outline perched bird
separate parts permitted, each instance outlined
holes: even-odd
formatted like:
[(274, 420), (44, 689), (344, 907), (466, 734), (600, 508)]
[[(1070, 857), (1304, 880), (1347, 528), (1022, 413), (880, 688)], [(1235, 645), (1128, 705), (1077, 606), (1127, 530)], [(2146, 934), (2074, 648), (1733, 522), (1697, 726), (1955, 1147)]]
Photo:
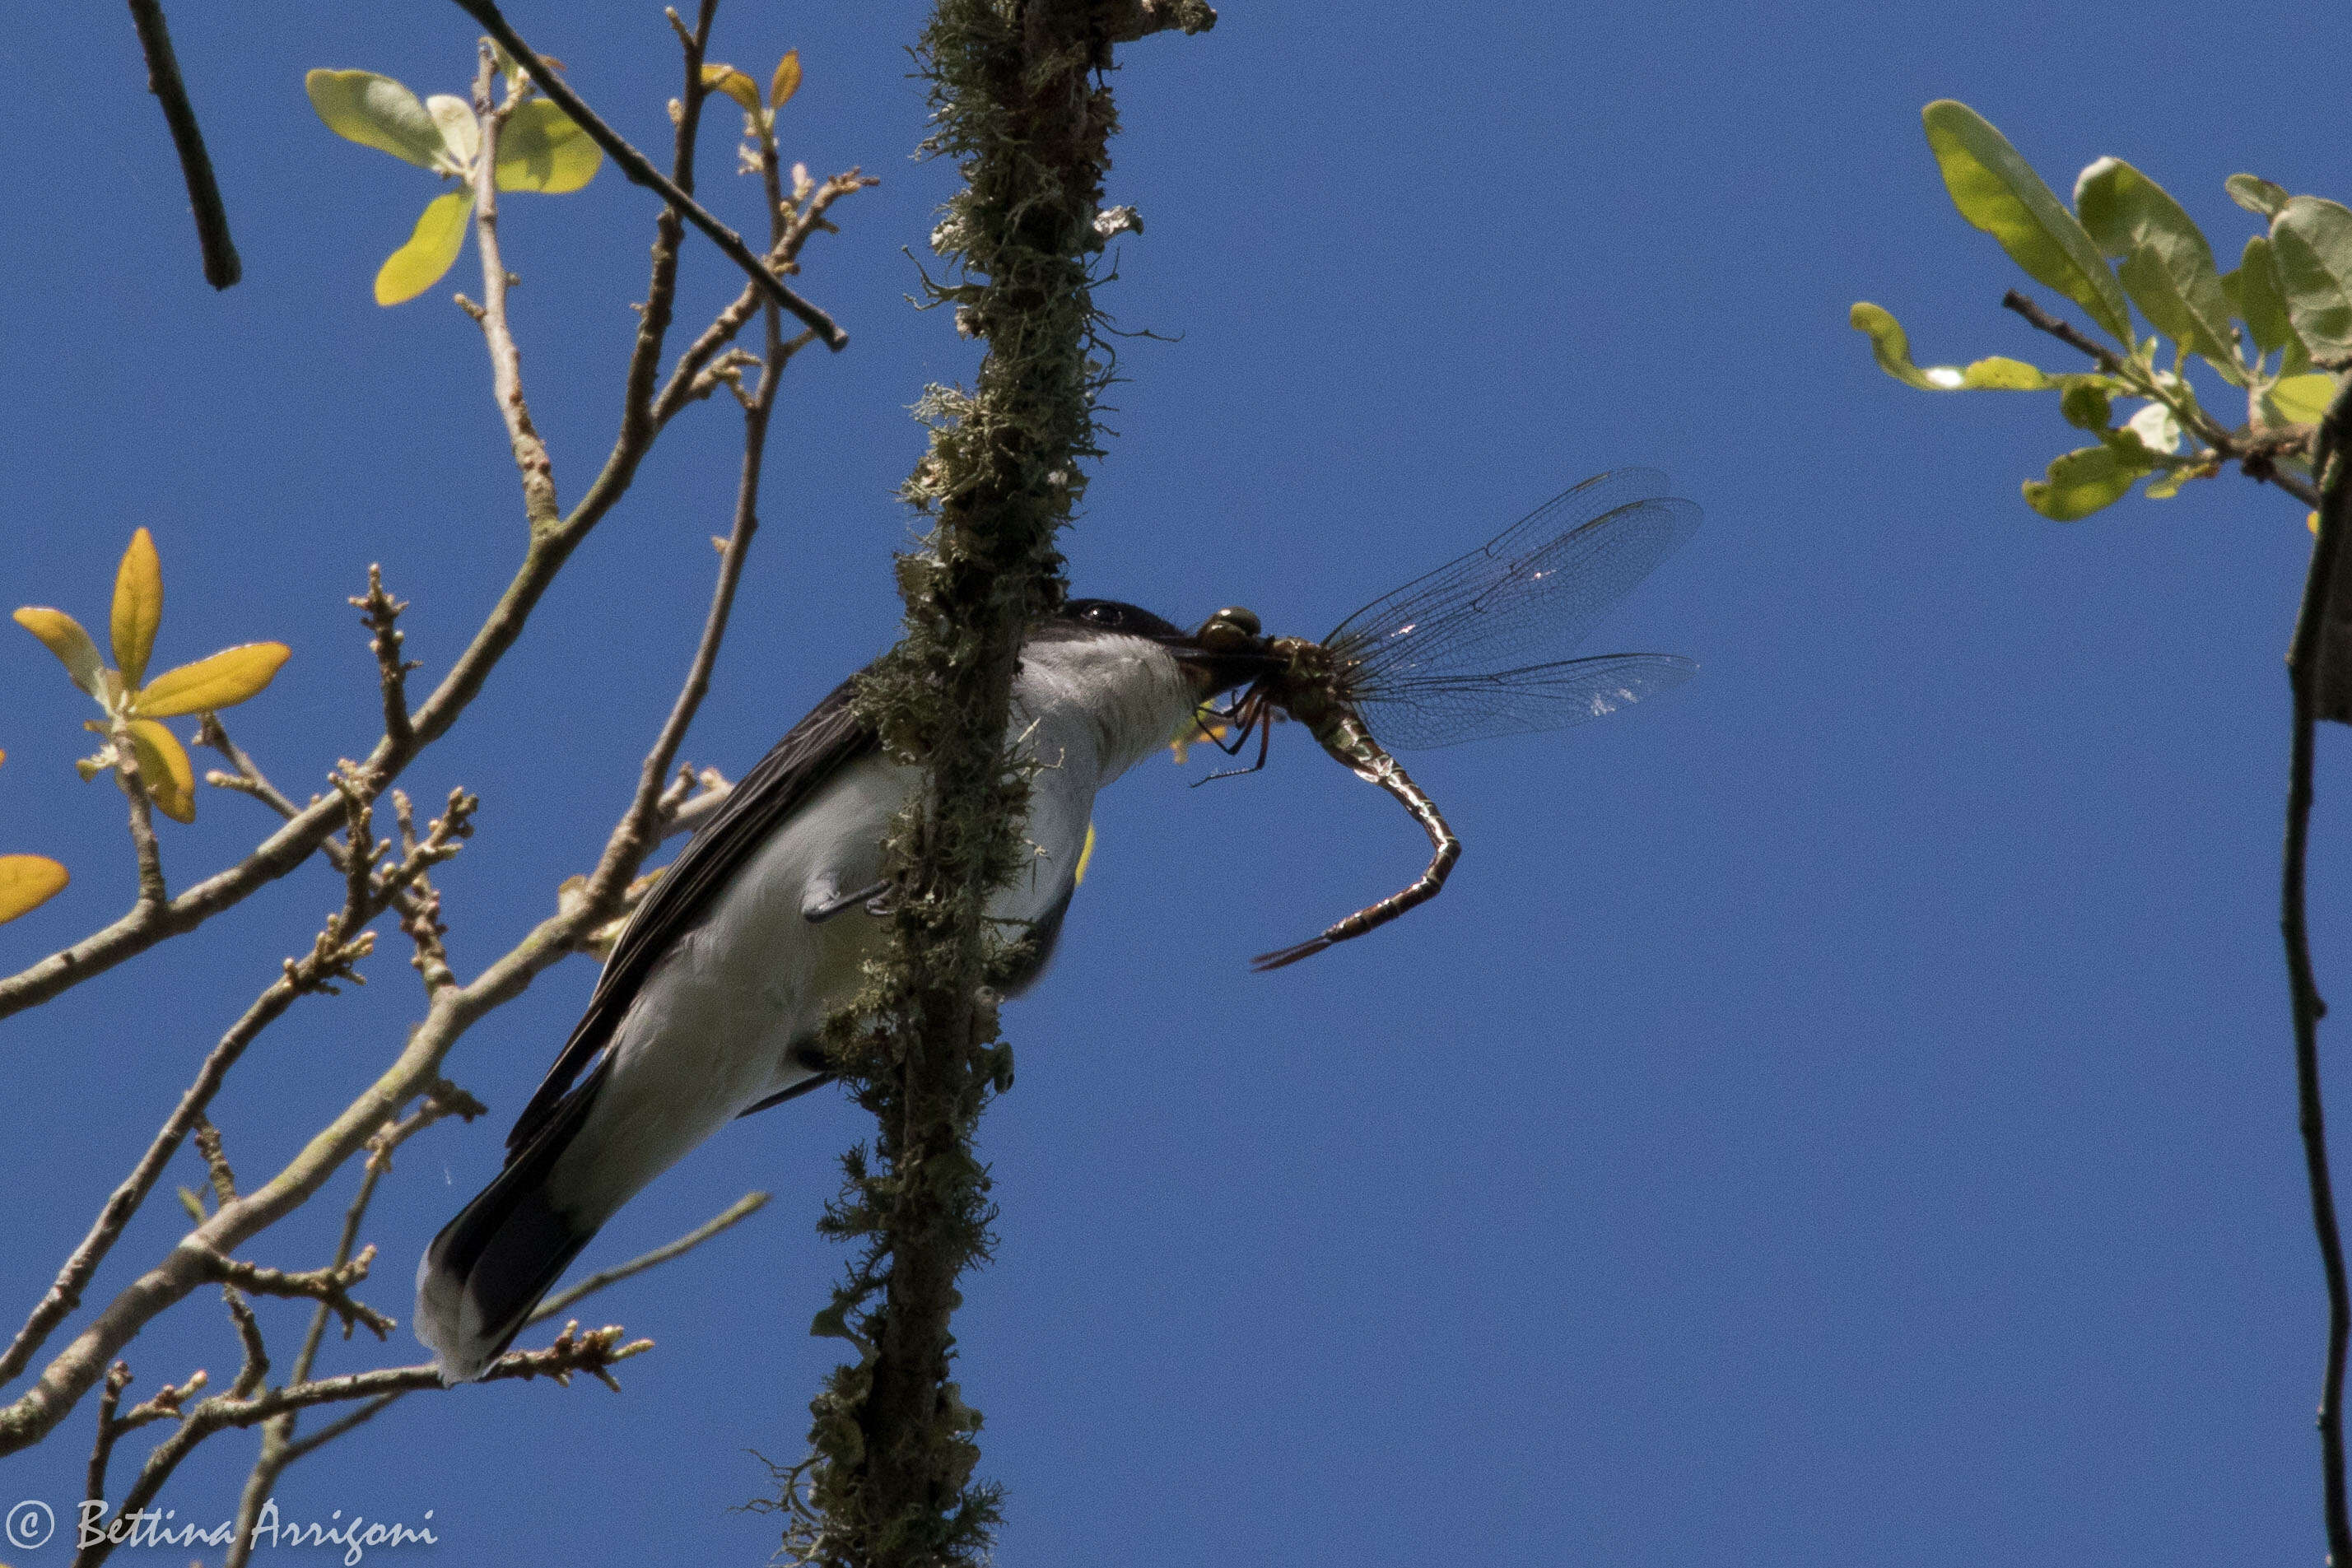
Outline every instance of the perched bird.
[[(624, 1203), (730, 1119), (778, 1104), (829, 1080), (817, 1036), (828, 1015), (853, 994), (882, 930), (866, 902), (881, 891), (883, 835), (919, 780), (919, 770), (890, 761), (852, 710), (853, 683), (845, 683), (793, 728), (740, 782), (646, 896), (614, 947), (580, 1022), (509, 1134), (505, 1168), (434, 1239), (418, 1268), (415, 1330), (450, 1383), (480, 1377), (573, 1258)], [(1096, 792), (1173, 737), (1205, 699), (1251, 679), (1265, 667), (1254, 615), (1225, 610), (1192, 634), (1130, 604), (1080, 599), (1025, 634), (1007, 737), (1037, 763), (1024, 831), (1037, 853), (1029, 867), (991, 901), (991, 917), (1026, 924), (1036, 936), (1034, 965), (1011, 988), (1024, 988), (1044, 967), (1070, 900)]]

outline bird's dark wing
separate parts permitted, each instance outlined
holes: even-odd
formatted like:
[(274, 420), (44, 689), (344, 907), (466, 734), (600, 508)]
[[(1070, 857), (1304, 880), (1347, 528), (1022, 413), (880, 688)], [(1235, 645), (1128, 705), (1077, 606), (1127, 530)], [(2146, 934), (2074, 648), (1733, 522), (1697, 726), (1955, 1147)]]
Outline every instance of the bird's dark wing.
[(610, 1040), (648, 977), (677, 941), (702, 921), (717, 894), (758, 851), (772, 832), (841, 767), (876, 749), (876, 737), (852, 712), (856, 676), (828, 695), (739, 782), (719, 811), (695, 835), (635, 911), (601, 973), (583, 1016), (506, 1140), (509, 1162), (548, 1124), (572, 1082)]

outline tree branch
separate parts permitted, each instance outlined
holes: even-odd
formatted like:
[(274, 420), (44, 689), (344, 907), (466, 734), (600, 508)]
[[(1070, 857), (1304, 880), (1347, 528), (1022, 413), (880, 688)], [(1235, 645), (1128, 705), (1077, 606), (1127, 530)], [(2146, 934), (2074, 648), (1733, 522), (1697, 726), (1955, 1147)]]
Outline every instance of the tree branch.
[(2059, 318), (2052, 316), (2021, 292), (2012, 289), (2004, 294), (2002, 305), (2035, 327), (2090, 357), (2105, 373), (2132, 383), (2133, 393), (2164, 403), (2189, 432), (2206, 444), (2214, 462), (2238, 461), (2246, 476), (2275, 486), (2308, 506), (2317, 506), (2318, 492), (2295, 476), (2276, 467), (2276, 459), (2305, 451), (2310, 442), (2304, 427), (2242, 435), (2221, 425), (2198, 405), (2184, 405), (2147, 382), (2137, 367)]
[(480, 151), (475, 162), (475, 225), (483, 276), (484, 298), (475, 317), (484, 334), (493, 371), (493, 395), (509, 433), (514, 459), (521, 476), (527, 517), (535, 535), (557, 526), (558, 507), (551, 458), (533, 423), (521, 385), (520, 354), (509, 324), (507, 296), (510, 278), (502, 259), (498, 236), (497, 141), (519, 99), (510, 89), (502, 106), (491, 99), (498, 67), (487, 43), (480, 49), (472, 104), (479, 125)]
[[(179, 1418), (179, 1428), (150, 1453), (139, 1477), (105, 1526), (93, 1526), (102, 1533), (151, 1504), (179, 1463), (201, 1442), (223, 1429), (253, 1426), (299, 1409), (360, 1399), (379, 1402), (350, 1424), (356, 1425), (388, 1401), (388, 1396), (442, 1386), (436, 1366), (429, 1363), (298, 1383), (245, 1396), (224, 1393), (181, 1409), (176, 1406), (134, 1422), (141, 1426), (165, 1414)], [(651, 1339), (621, 1343), (623, 1330), (614, 1325), (583, 1334), (574, 1322), (547, 1349), (502, 1354), (483, 1375), (483, 1381), (550, 1377), (568, 1386), (572, 1375), (585, 1373), (618, 1393), (620, 1387), (610, 1368), (653, 1347)], [(100, 1540), (76, 1558), (76, 1568), (94, 1568), (110, 1553), (114, 1542)], [(140, 1411), (118, 1424), (128, 1430)], [(175, 1391), (183, 1398), (197, 1385)]]
[[(625, 413), (612, 452), (578, 506), (559, 525), (531, 533), (525, 556), (499, 601), (441, 683), (415, 712), (405, 735), (386, 730), (362, 764), (375, 792), (389, 785), (415, 756), (439, 739), (463, 714), (523, 630), (533, 609), (573, 551), (625, 493), (660, 427), (645, 419), (629, 420)], [(320, 850), (342, 820), (341, 802), (320, 800), (301, 810), (242, 861), (165, 902), (142, 900), (116, 922), (0, 982), (0, 1019), (44, 1002), (165, 940), (184, 934), (294, 870)], [(656, 364), (667, 319), (649, 310), (639, 328), (631, 366)], [(666, 258), (656, 247), (653, 298), (674, 278), (675, 247)], [(690, 160), (691, 147), (681, 145), (681, 161)]]
[(217, 290), (225, 290), (241, 280), (241, 263), (230, 235), (226, 214), (212, 166), (173, 50), (163, 12), (156, 0), (128, 0), (148, 68), (148, 88), (162, 107), (182, 169), (195, 222), (206, 281)]
[(950, 1380), (956, 1280), (989, 1246), (987, 1178), (971, 1140), (985, 1099), (1009, 1082), (1010, 1061), (985, 985), (998, 955), (987, 901), (1020, 865), (1029, 778), (1006, 737), (1022, 634), (1064, 596), (1055, 537), (1085, 487), (1082, 464), (1099, 454), (1093, 420), (1095, 313), (1089, 268), (1115, 113), (1108, 85), (1110, 27), (1207, 24), (1205, 6), (1097, 5), (1095, 0), (939, 0), (921, 43), (935, 129), (925, 151), (955, 159), (967, 183), (950, 204), (934, 242), (966, 280), (932, 288), (932, 298), (955, 302), (958, 329), (988, 341), (974, 392), (930, 389), (931, 444), (904, 493), (938, 519), (924, 554), (900, 559), (906, 638), (863, 683), (858, 704), (891, 754), (919, 761), (924, 781), (886, 846), (894, 905), (874, 980), (825, 1030), (828, 1058), (877, 1124), (871, 1163), (858, 1151), (826, 1230), (867, 1242), (827, 1313), (866, 1354), (835, 1371), (813, 1406), (812, 1457), (787, 1475), (785, 1552), (798, 1561), (893, 1568), (982, 1562), (998, 1510), (995, 1488), (972, 1482), (979, 1420)]
[(2352, 1505), (2347, 1505), (2342, 1405), (2347, 1340), (2352, 1337), (2352, 1291), (2348, 1289), (2327, 1154), (2316, 1028), (2326, 1009), (2315, 987), (2305, 904), (2324, 613), (2336, 565), (2352, 515), (2352, 379), (2342, 381), (2321, 423), (2316, 443), (2320, 519), (2288, 661), (2293, 708), (2290, 772), (2282, 880), (2282, 925), (2291, 987), (2300, 1128), (2315, 1226), (2327, 1291), (2327, 1344), (2317, 1420), (2322, 1448), (2325, 1523), (2332, 1564), (2352, 1564)]
[(623, 1281), (681, 1256), (757, 1212), (770, 1201), (771, 1194), (754, 1190), (692, 1231), (623, 1264), (594, 1273), (541, 1301), (526, 1321), (526, 1327), (552, 1318), (585, 1298)]
[(455, 0), (459, 7), (479, 23), (530, 76), (531, 79), (609, 154), (629, 180), (659, 193), (736, 263), (770, 298), (816, 332), (828, 348), (836, 351), (845, 347), (849, 337), (828, 315), (795, 294), (765, 267), (734, 231), (728, 229), (608, 126), (530, 47), (489, 0)]

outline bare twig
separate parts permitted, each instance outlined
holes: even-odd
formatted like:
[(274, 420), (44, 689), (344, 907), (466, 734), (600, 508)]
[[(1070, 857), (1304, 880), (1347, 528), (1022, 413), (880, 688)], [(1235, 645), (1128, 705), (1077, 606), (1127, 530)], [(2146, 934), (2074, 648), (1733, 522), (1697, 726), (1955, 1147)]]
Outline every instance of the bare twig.
[(528, 1326), (554, 1317), (588, 1296), (686, 1253), (755, 1213), (770, 1200), (771, 1194), (754, 1190), (696, 1229), (621, 1265), (594, 1273), (543, 1301), (526, 1321)]
[[(315, 946), (312, 956), (287, 962), (284, 974), (262, 993), (208, 1054), (194, 1079), (131, 1173), (111, 1195), (92, 1227), (5, 1354), (0, 1354), (0, 1384), (17, 1376), (57, 1324), (79, 1305), (82, 1291), (171, 1159), (201, 1119), (226, 1074), (248, 1045), (299, 996), (323, 988), (333, 972), (333, 955), (322, 956)], [(247, 1200), (223, 1204), (207, 1225), (217, 1225), (223, 1214), (234, 1212)], [(0, 1415), (0, 1437), (5, 1435), (7, 1421)]]
[[(177, 1401), (151, 1414), (144, 1405), (117, 1424), (121, 1431), (168, 1415), (179, 1418), (179, 1427), (151, 1452), (140, 1474), (106, 1526), (92, 1527), (101, 1533), (152, 1503), (173, 1471), (200, 1442), (224, 1429), (254, 1426), (291, 1411), (354, 1400), (383, 1401), (385, 1396), (442, 1386), (437, 1368), (430, 1363), (292, 1384), (242, 1397), (225, 1393), (182, 1408), (179, 1403), (201, 1385), (201, 1374), (175, 1393)], [(654, 1347), (650, 1339), (622, 1343), (623, 1330), (614, 1325), (582, 1334), (575, 1322), (544, 1350), (507, 1353), (485, 1373), (483, 1381), (550, 1377), (567, 1385), (574, 1374), (585, 1373), (618, 1392), (612, 1366)], [(92, 1568), (108, 1555), (113, 1543), (102, 1541), (76, 1558), (77, 1568)]]
[(225, 1301), (237, 1330), (244, 1356), (239, 1373), (230, 1390), (231, 1397), (249, 1399), (266, 1380), (270, 1364), (256, 1316), (241, 1292), (233, 1285), (225, 1284), (223, 1288)]
[(153, 829), (152, 800), (138, 770), (135, 753), (130, 742), (127, 728), (118, 719), (114, 742), (116, 777), (121, 781), (128, 802), (129, 831), (132, 841), (137, 869), (138, 907), (150, 910), (167, 907), (170, 901), (157, 836)]
[[(684, 352), (651, 408), (656, 427), (666, 424), (687, 402), (709, 396), (718, 383), (708, 372), (712, 361), (751, 319), (761, 302), (757, 286), (749, 284)], [(797, 257), (809, 236), (815, 232), (835, 232), (825, 213), (841, 197), (880, 183), (854, 168), (814, 187), (784, 226), (782, 238), (770, 254), (770, 261), (780, 273), (797, 271)], [(806, 334), (791, 341), (795, 345), (806, 340)]]
[(200, 1113), (197, 1117), (193, 1131), (194, 1143), (207, 1167), (209, 1177), (218, 1203), (233, 1202), (236, 1196), (234, 1174), (226, 1159), (220, 1134), (209, 1120)]
[(205, 1256), (204, 1266), (214, 1279), (253, 1294), (315, 1300), (333, 1311), (343, 1322), (346, 1339), (355, 1326), (365, 1325), (382, 1340), (396, 1325), (395, 1321), (349, 1296), (349, 1288), (367, 1277), (376, 1250), (371, 1245), (347, 1262), (313, 1270), (291, 1273), (212, 1253)]
[(395, 600), (384, 590), (380, 564), (370, 564), (367, 593), (349, 600), (360, 611), (371, 632), (372, 647), (378, 663), (385, 735), (398, 744), (405, 744), (411, 734), (411, 719), (405, 695), (405, 676), (409, 670), (418, 667), (414, 662), (404, 662), (400, 654), (404, 637), (396, 625), (398, 616), (407, 608), (406, 602)]
[(2336, 564), (2352, 511), (2352, 377), (2342, 382), (2322, 419), (2316, 442), (2319, 524), (2288, 662), (2293, 705), (2291, 766), (2282, 877), (2282, 925), (2291, 984), (2300, 1125), (2314, 1219), (2328, 1297), (2327, 1347), (2317, 1419), (2322, 1448), (2325, 1522), (2331, 1563), (2340, 1568), (2352, 1563), (2352, 1505), (2347, 1505), (2342, 1405), (2347, 1340), (2352, 1337), (2352, 1306), (2328, 1162), (2316, 1031), (2326, 1008), (2317, 990), (2310, 955), (2305, 907), (2306, 866), (2324, 614)]
[(761, 262), (738, 235), (719, 222), (604, 122), (526, 44), (489, 0), (455, 0), (460, 8), (478, 22), (530, 75), (534, 83), (613, 158), (627, 178), (659, 193), (743, 270), (769, 298), (814, 329), (827, 347), (836, 351), (845, 347), (849, 337), (828, 315), (794, 293)]
[(103, 1500), (111, 1451), (121, 1429), (116, 1416), (121, 1396), (133, 1376), (127, 1363), (118, 1360), (110, 1367), (105, 1377), (98, 1411), (97, 1431), (86, 1474), (86, 1498), (92, 1500)]
[(148, 87), (163, 109), (182, 169), (195, 221), (206, 281), (218, 291), (236, 285), (241, 277), (241, 263), (231, 237), (225, 208), (213, 169), (173, 50), (163, 12), (156, 0), (128, 0), (148, 68)]
[(2018, 314), (2036, 328), (2056, 338), (2094, 360), (2105, 373), (2120, 377), (2126, 375), (2128, 367), (2123, 358), (2088, 337), (2064, 320), (2052, 316), (2021, 291), (2012, 289), (2006, 292), (2001, 301), (2002, 307)]
[(720, 568), (701, 635), (674, 706), (643, 763), (635, 793), (583, 892), (588, 906), (600, 909), (615, 904), (627, 882), (662, 835), (663, 787), (677, 753), (705, 695), (727, 627), (751, 542), (759, 528), (757, 507), (768, 429), (782, 363), (773, 308), (768, 307), (769, 357), (754, 395), (746, 402), (742, 458), (731, 532), (722, 547)]
[[(242, 1568), (252, 1550), (254, 1527), (283, 1469), (308, 1452), (372, 1417), (399, 1396), (390, 1393), (305, 1439), (294, 1439), (297, 1413), (289, 1411), (263, 1423), (261, 1447), (241, 1494), (234, 1534), (223, 1568)], [(468, 1121), (487, 1110), (472, 1095), (445, 1081), (435, 1082), (415, 1111), (386, 1124), (369, 1139), (361, 1184), (348, 1209), (331, 1266), (340, 1267), (352, 1256), (356, 1237), (380, 1179), (389, 1170), (392, 1153), (409, 1138), (452, 1113)], [(288, 1378), (290, 1384), (308, 1382), (333, 1308), (323, 1300), (313, 1313)], [(401, 803), (404, 838), (414, 842), (404, 800)]]
[(201, 716), (196, 743), (217, 752), (235, 768), (234, 774), (211, 769), (205, 775), (206, 783), (252, 796), (289, 821), (301, 814), (301, 809), (297, 807), (263, 775), (256, 763), (228, 735), (216, 715), (208, 711)]
[(480, 150), (475, 164), (475, 225), (483, 274), (484, 298), (476, 318), (483, 331), (492, 364), (494, 398), (508, 430), (515, 463), (521, 476), (526, 514), (534, 534), (555, 527), (559, 516), (551, 461), (533, 423), (521, 387), (520, 353), (508, 323), (507, 298), (510, 279), (499, 250), (498, 234), (497, 141), (518, 101), (510, 89), (503, 105), (493, 102), (492, 86), (498, 76), (494, 54), (487, 44), (481, 47), (472, 104), (480, 128)]
[[(285, 1468), (369, 1420), (412, 1390), (404, 1386), (375, 1395), (370, 1403), (302, 1438), (291, 1438), (298, 1413), (289, 1409), (264, 1422), (263, 1448), (243, 1491), (232, 1549), (223, 1568), (241, 1568), (249, 1557), (252, 1524)], [(753, 1191), (695, 1230), (625, 1263), (593, 1274), (543, 1301), (527, 1321), (527, 1326), (552, 1318), (590, 1295), (677, 1257), (726, 1230), (764, 1206), (771, 1195)], [(321, 1308), (289, 1380), (294, 1385), (305, 1384), (325, 1316)], [(369, 1167), (371, 1179), (377, 1171), (379, 1154), (373, 1145)], [(354, 1202), (353, 1216), (363, 1207), (363, 1200)], [(347, 1246), (353, 1227), (347, 1223), (345, 1235)], [(439, 1387), (438, 1380), (420, 1386)]]

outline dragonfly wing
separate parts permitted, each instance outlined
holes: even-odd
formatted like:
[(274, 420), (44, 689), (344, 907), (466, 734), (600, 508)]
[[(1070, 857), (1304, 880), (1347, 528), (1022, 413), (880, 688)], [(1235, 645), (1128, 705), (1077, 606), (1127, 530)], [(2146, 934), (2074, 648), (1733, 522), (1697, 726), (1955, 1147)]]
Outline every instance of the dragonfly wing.
[(1429, 749), (1507, 735), (1550, 730), (1599, 717), (1687, 680), (1698, 668), (1691, 660), (1666, 654), (1611, 654), (1475, 675), (1447, 674), (1402, 677), (1357, 700), (1361, 715), (1375, 738), (1392, 750)]
[(1633, 469), (1601, 475), (1555, 498), (1483, 548), (1362, 608), (1324, 641), (1352, 664), (1358, 696), (1370, 700), (1390, 683), (1415, 677), (1478, 674), (1572, 650), (1609, 609), (1696, 530), (1701, 517), (1694, 503), (1663, 496), (1665, 479), (1652, 470)]

